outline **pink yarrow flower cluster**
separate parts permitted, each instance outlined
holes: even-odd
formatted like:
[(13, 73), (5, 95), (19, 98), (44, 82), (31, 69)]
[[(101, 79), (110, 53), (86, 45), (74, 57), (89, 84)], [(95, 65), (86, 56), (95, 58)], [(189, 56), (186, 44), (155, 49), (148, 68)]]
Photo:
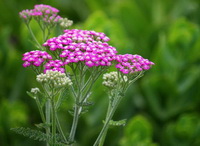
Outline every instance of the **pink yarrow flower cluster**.
[(27, 10), (24, 10), (20, 12), (19, 13), (20, 17), (25, 20), (27, 20), (31, 18), (32, 14), (32, 10), (25, 9)]
[(115, 67), (119, 69), (119, 71), (123, 73), (123, 74), (127, 74), (131, 73), (131, 74), (136, 72), (140, 72), (141, 71), (150, 69), (152, 65), (153, 65), (155, 64), (147, 59), (145, 59), (139, 55), (126, 54), (124, 55), (117, 55), (116, 57), (116, 61), (117, 63)]
[(52, 56), (47, 53), (48, 52), (37, 50), (33, 51), (32, 51), (24, 53), (23, 56), (22, 60), (24, 61), (23, 66), (24, 67), (34, 66), (37, 67), (41, 66), (44, 62), (52, 59)]
[(64, 67), (63, 69), (64, 63), (60, 60), (51, 60), (45, 64), (45, 68), (44, 73), (45, 73), (50, 70), (54, 71), (58, 71), (62, 73), (66, 72), (65, 71)]
[(103, 33), (96, 32), (94, 31), (81, 30), (75, 29), (71, 29), (73, 30), (65, 30), (63, 35), (49, 39), (46, 43), (42, 45), (45, 46), (51, 51), (57, 51), (61, 52), (59, 57), (64, 59), (64, 64), (74, 63), (79, 62), (84, 62), (86, 66), (90, 67), (97, 66), (110, 66), (115, 58), (117, 52), (115, 48), (111, 46), (107, 43), (110, 39)]
[(27, 67), (32, 65), (37, 67), (43, 65), (44, 65), (44, 73), (49, 70), (58, 71), (64, 73), (65, 71), (65, 65), (73, 63), (82, 62), (88, 67), (101, 66), (111, 66), (113, 61), (116, 63), (115, 67), (124, 74), (134, 73), (150, 69), (154, 63), (138, 55), (127, 54), (123, 55), (117, 55), (116, 48), (112, 47), (107, 43), (110, 39), (103, 33), (92, 31), (74, 29), (70, 30), (65, 30), (63, 35), (49, 39), (43, 45), (56, 56), (53, 61), (53, 57), (44, 51), (38, 51), (38, 50), (25, 53), (23, 58), (24, 64), (22, 66)]
[(37, 20), (41, 19), (45, 22), (49, 23), (54, 22), (58, 22), (58, 21), (61, 17), (58, 15), (57, 15), (59, 11), (59, 10), (55, 8), (48, 5), (40, 4), (39, 5), (35, 5), (34, 8), (35, 9), (27, 10), (23, 10), (23, 11), (19, 13), (20, 17), (25, 20), (29, 18), (33, 18), (32, 17), (36, 19)]

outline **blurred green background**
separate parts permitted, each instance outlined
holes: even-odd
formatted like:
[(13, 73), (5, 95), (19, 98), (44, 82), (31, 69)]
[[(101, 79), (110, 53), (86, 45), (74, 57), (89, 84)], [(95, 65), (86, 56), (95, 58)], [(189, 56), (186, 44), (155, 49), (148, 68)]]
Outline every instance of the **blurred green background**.
[[(30, 37), (25, 26), (19, 18), (18, 13), (24, 9), (32, 9), (35, 4), (48, 4), (59, 9), (61, 17), (66, 17), (74, 21), (74, 28), (86, 29), (104, 32), (111, 38), (111, 44), (117, 48), (119, 53), (124, 54), (124, 53), (139, 54), (157, 64), (152, 69), (145, 73), (145, 76), (131, 86), (115, 115), (113, 120), (128, 119), (126, 127), (110, 128), (106, 139), (105, 146), (200, 146), (200, 15), (200, 0), (105, 0), (4, 0), (0, 0), (0, 146), (27, 146), (44, 145), (44, 143), (40, 143), (16, 134), (9, 129), (12, 127), (30, 127), (34, 128), (34, 125), (41, 122), (36, 105), (33, 100), (26, 95), (26, 91), (37, 86), (34, 74), (29, 70), (23, 68), (21, 59), (24, 52), (35, 49), (30, 41)], [(108, 100), (104, 89), (101, 87), (101, 78), (94, 87), (93, 100), (96, 104), (89, 108), (89, 112), (81, 117), (76, 138), (79, 146), (88, 146), (92, 145), (102, 126), (102, 121), (105, 115)], [(61, 121), (65, 130), (69, 130), (72, 118), (65, 109), (71, 109), (70, 100), (64, 103), (60, 113)], [(41, 37), (39, 32), (37, 32), (37, 28), (34, 24), (36, 36)]]

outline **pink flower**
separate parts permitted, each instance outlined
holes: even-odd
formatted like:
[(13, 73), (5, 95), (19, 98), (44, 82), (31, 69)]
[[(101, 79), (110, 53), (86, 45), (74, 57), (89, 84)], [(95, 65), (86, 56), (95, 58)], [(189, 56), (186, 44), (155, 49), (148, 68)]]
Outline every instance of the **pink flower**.
[(52, 56), (47, 53), (48, 52), (36, 50), (34, 51), (32, 51), (24, 53), (23, 56), (22, 60), (24, 61), (23, 65), (24, 67), (28, 67), (32, 65), (36, 67), (37, 67), (41, 66), (44, 62), (52, 59)]
[(66, 72), (65, 71), (64, 67), (63, 69), (64, 63), (60, 60), (50, 60), (50, 61), (46, 63), (44, 67), (45, 67), (44, 73), (46, 73), (46, 71), (50, 70), (54, 71), (58, 71), (62, 73)]
[(45, 46), (51, 51), (56, 51), (61, 52), (59, 56), (60, 58), (64, 58), (65, 59), (64, 64), (74, 63), (79, 62), (84, 62), (86, 66), (92, 67), (95, 66), (109, 66), (111, 65), (113, 60), (115, 60), (115, 56), (117, 52), (116, 49), (108, 44), (107, 41), (109, 41), (109, 38), (103, 33), (92, 31), (74, 29), (70, 30), (65, 30), (63, 35), (49, 39), (49, 40), (42, 45)]
[(19, 14), (22, 19), (26, 20), (33, 17), (34, 18), (37, 20), (41, 20), (46, 23), (57, 23), (60, 18), (61, 18), (58, 14), (59, 10), (55, 8), (48, 5), (40, 4), (39, 5), (35, 5), (34, 8), (35, 9), (28, 10), (24, 10), (21, 12)]
[(145, 70), (146, 70), (150, 69), (152, 65), (153, 65), (155, 64), (147, 59), (145, 59), (139, 55), (126, 54), (124, 55), (118, 55), (116, 56), (116, 60), (117, 64), (115, 66), (118, 70), (124, 74), (126, 74), (138, 72)]

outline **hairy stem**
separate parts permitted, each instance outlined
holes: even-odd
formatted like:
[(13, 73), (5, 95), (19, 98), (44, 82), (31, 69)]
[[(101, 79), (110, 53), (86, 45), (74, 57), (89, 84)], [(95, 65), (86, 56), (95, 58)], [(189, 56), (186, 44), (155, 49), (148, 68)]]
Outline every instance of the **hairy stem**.
[(118, 94), (115, 94), (116, 97), (113, 98), (117, 100), (115, 102), (113, 99), (113, 103), (112, 101), (108, 108), (108, 112), (106, 118), (106, 120), (102, 129), (93, 146), (99, 146), (97, 145), (102, 146), (103, 146), (107, 132), (109, 127), (109, 123), (113, 116), (120, 102), (123, 97), (124, 96), (118, 96)]
[(67, 141), (67, 140), (65, 136), (63, 131), (62, 130), (58, 117), (56, 112), (56, 116), (57, 126), (59, 131), (63, 138), (66, 143)]
[(36, 103), (38, 107), (42, 121), (43, 123), (47, 122), (45, 120), (44, 112), (43, 111), (39, 100), (37, 96), (36, 99)]
[(36, 38), (33, 32), (32, 31), (32, 30), (28, 24), (27, 23), (27, 27), (32, 37), (36, 43), (39, 49), (40, 48), (42, 51), (43, 49), (43, 48)]
[(93, 146), (98, 146), (99, 145), (100, 146), (100, 142), (101, 140), (101, 145), (103, 145), (103, 142), (105, 138), (103, 140), (102, 138), (106, 136), (107, 131), (109, 127), (109, 123), (112, 118), (115, 111), (116, 110), (112, 109), (108, 117), (107, 117), (103, 127), (100, 133), (95, 142)]
[(54, 99), (51, 100), (52, 112), (52, 141), (53, 139), (52, 143), (53, 141), (53, 146), (56, 144), (56, 111), (55, 106)]
[(75, 108), (73, 122), (70, 134), (69, 139), (69, 140), (73, 142), (74, 140), (75, 135), (77, 126), (78, 124), (79, 114), (79, 110), (80, 108), (76, 103)]
[(48, 136), (47, 140), (48, 138), (47, 145), (48, 146), (49, 146), (50, 138), (49, 140), (50, 129), (49, 124), (50, 126), (50, 121), (51, 115), (50, 117), (51, 110), (51, 106), (50, 99), (47, 99), (46, 106), (46, 124), (48, 125), (46, 129), (46, 135)]

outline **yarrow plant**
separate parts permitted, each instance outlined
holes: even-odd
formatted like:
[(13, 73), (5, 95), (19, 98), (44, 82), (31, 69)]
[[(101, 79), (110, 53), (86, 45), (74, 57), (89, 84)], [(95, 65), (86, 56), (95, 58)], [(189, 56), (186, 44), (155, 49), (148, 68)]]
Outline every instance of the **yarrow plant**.
[[(74, 145), (75, 141), (75, 136), (79, 118), (85, 107), (91, 105), (89, 99), (91, 95), (91, 91), (94, 84), (99, 77), (103, 74), (103, 81), (102, 83), (107, 89), (109, 99), (107, 113), (103, 122), (103, 127), (94, 143), (94, 146), (103, 145), (108, 129), (110, 125), (115, 125), (117, 126), (125, 124), (125, 120), (117, 121), (113, 121), (112, 118), (117, 108), (125, 94), (129, 86), (143, 75), (146, 70), (149, 70), (154, 63), (138, 55), (127, 54), (123, 55), (118, 54), (117, 49), (109, 44), (110, 38), (103, 33), (89, 30), (71, 29), (66, 29), (74, 23), (66, 18), (62, 18), (58, 14), (59, 10), (47, 5), (40, 4), (34, 6), (34, 9), (28, 10), (24, 10), (18, 14), (25, 23), (36, 45), (37, 50), (27, 52), (23, 54), (23, 67), (32, 69), (36, 75), (36, 81), (40, 84), (39, 87), (32, 88), (28, 95), (35, 100), (39, 110), (42, 122), (43, 123), (35, 125), (40, 129), (38, 130), (34, 130), (27, 128), (13, 128), (13, 130), (18, 133), (36, 140), (45, 141), (47, 146)], [(58, 115), (58, 110), (66, 96), (68, 92), (71, 92), (74, 100), (72, 113), (73, 115), (73, 119), (68, 136), (63, 130)], [(30, 24), (33, 19), (37, 22), (41, 29), (43, 36), (43, 43), (39, 43), (32, 30), (29, 24)], [(60, 29), (64, 29), (63, 33), (56, 37), (49, 38), (51, 32), (57, 25)], [(116, 71), (105, 73), (109, 68), (110, 66), (114, 66)]]

